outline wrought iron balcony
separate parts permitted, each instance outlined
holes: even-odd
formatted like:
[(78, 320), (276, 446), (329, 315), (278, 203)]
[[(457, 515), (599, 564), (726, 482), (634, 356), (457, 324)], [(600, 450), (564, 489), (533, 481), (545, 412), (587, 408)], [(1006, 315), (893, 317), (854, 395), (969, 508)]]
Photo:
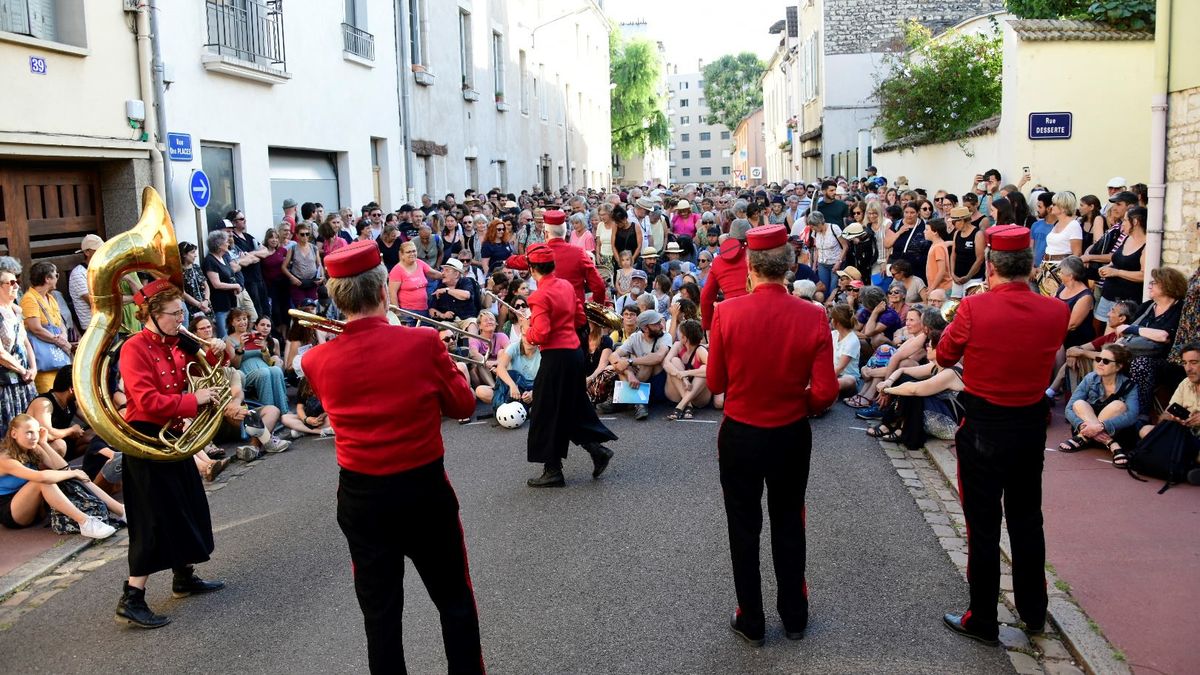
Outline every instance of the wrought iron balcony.
[(374, 35), (347, 23), (341, 23), (344, 43), (344, 51), (367, 60), (373, 61), (375, 57)]
[(286, 70), (286, 63), (282, 11), (282, 0), (206, 0), (208, 37), (205, 46), (212, 52), (258, 65), (273, 66)]

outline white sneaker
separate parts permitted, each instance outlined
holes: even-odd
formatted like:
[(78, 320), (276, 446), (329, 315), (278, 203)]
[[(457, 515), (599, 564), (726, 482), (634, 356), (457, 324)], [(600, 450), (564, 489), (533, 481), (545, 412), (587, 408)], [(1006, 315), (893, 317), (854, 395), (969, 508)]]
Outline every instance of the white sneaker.
[(296, 440), (302, 437), (304, 434), (303, 432), (293, 429), (289, 429), (288, 432), (291, 440)]
[(280, 453), (285, 451), (290, 447), (291, 442), (272, 436), (270, 440), (261, 447), (265, 452), (272, 453)]
[(332, 427), (328, 427), (321, 428), (320, 437), (325, 438), (334, 437), (335, 433)]
[(113, 535), (117, 530), (103, 521), (93, 516), (88, 516), (86, 520), (80, 527), (80, 532), (82, 536), (95, 539), (103, 539)]
[(256, 460), (261, 456), (261, 452), (253, 446), (249, 445), (243, 445), (236, 448), (235, 453), (238, 458), (244, 462), (250, 462)]

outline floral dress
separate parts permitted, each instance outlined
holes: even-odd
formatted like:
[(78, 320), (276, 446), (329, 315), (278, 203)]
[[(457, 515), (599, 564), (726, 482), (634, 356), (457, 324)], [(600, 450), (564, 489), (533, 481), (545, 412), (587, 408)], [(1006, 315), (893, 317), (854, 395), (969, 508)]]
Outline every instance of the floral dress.
[[(35, 385), (31, 382), (22, 382), (19, 374), (0, 365), (0, 434), (7, 434), (8, 424), (13, 417), (26, 411), (30, 403), (37, 395)], [(26, 335), (22, 313), (16, 305), (12, 307), (0, 307), (0, 349), (15, 357), (26, 369), (30, 366), (30, 357), (26, 352), (24, 346)]]
[(1192, 342), (1200, 341), (1200, 266), (1191, 277), (1182, 307), (1182, 312), (1174, 342), (1168, 356), (1169, 361), (1178, 365), (1182, 365), (1182, 350), (1183, 346)]

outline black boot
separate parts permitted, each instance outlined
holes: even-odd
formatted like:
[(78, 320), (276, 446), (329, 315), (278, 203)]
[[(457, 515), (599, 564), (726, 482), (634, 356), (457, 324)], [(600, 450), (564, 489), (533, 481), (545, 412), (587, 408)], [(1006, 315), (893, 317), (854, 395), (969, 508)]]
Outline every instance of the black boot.
[(560, 467), (554, 467), (547, 465), (543, 473), (540, 477), (527, 480), (527, 485), (532, 488), (555, 487), (561, 487), (565, 486), (565, 480)]
[(594, 463), (593, 478), (598, 478), (605, 470), (614, 454), (612, 450), (599, 443), (588, 443), (583, 446), (590, 454)]
[(167, 617), (158, 615), (151, 611), (145, 601), (145, 590), (131, 586), (126, 582), (124, 586), (123, 594), (116, 609), (115, 620), (120, 623), (147, 629), (155, 629), (169, 624), (171, 620)]
[(222, 581), (205, 581), (195, 575), (192, 566), (174, 569), (174, 576), (172, 584), (172, 593), (175, 598), (180, 598), (195, 594), (201, 594), (208, 593), (223, 589), (226, 585)]

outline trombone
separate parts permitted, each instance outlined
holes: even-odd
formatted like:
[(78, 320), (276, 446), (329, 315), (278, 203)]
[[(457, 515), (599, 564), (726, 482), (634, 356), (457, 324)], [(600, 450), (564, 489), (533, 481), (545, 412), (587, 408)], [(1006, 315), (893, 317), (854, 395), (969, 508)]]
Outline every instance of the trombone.
[[(296, 309), (290, 309), (288, 314), (302, 326), (336, 335), (342, 334), (346, 325), (345, 321), (337, 320)], [(431, 325), (440, 330), (447, 330), (452, 332), (461, 339), (476, 339), (480, 337), (448, 323), (428, 318), (390, 304), (388, 310), (400, 316), (406, 316)], [(473, 365), (484, 365), (487, 357), (486, 352), (479, 360), (448, 350), (448, 355), (454, 360)]]
[(529, 309), (522, 310), (503, 300), (496, 294), (491, 291), (484, 291), (482, 295), (493, 297), (497, 302), (497, 303), (505, 307), (516, 316), (528, 318), (529, 313)]

